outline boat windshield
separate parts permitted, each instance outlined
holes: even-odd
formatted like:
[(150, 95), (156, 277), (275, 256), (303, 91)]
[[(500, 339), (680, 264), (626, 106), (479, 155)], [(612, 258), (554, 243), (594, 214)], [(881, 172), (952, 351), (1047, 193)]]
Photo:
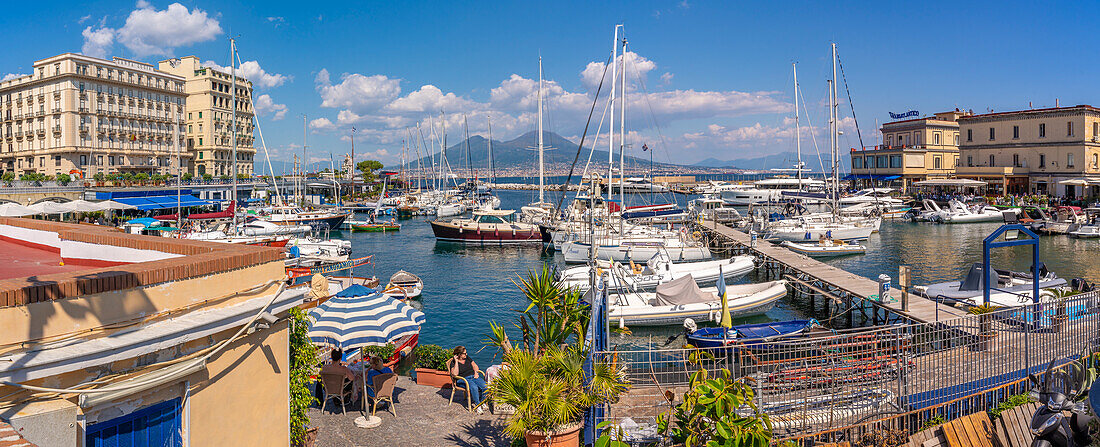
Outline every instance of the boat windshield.
[(504, 219), (500, 216), (486, 215), (479, 215), (476, 220), (479, 223), (506, 223)]

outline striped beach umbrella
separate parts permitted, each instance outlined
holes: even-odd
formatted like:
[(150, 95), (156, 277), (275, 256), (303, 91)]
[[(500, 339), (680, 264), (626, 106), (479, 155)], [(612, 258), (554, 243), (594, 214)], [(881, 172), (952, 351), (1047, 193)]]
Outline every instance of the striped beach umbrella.
[(309, 312), (312, 323), (308, 334), (315, 344), (331, 346), (345, 351), (365, 346), (383, 346), (392, 341), (405, 335), (417, 333), (425, 320), (424, 314), (406, 303), (389, 297), (376, 290), (360, 285), (351, 285)]

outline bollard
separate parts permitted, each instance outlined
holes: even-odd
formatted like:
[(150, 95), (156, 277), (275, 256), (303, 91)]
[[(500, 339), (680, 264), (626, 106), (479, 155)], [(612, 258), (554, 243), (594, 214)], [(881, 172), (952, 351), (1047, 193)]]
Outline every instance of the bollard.
[(886, 303), (889, 296), (890, 289), (890, 285), (891, 277), (885, 274), (880, 274), (877, 279), (878, 285), (879, 285), (878, 290), (879, 302)]
[(901, 310), (906, 312), (908, 311), (909, 297), (908, 291), (910, 284), (910, 266), (899, 266), (899, 285), (901, 293)]
[(749, 234), (750, 238), (750, 248), (751, 248), (755, 249), (757, 245), (757, 232), (754, 230), (750, 230)]

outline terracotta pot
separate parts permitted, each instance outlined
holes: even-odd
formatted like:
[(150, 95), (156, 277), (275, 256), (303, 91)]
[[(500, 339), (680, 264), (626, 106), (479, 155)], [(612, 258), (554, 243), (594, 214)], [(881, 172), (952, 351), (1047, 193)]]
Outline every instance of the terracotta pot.
[(440, 388), (449, 387), (451, 384), (451, 379), (448, 372), (425, 368), (415, 368), (416, 378), (416, 384), (425, 385)]
[(577, 447), (580, 443), (580, 431), (584, 424), (575, 424), (574, 426), (565, 429), (550, 433), (536, 432), (529, 432), (525, 433), (525, 439), (528, 447)]

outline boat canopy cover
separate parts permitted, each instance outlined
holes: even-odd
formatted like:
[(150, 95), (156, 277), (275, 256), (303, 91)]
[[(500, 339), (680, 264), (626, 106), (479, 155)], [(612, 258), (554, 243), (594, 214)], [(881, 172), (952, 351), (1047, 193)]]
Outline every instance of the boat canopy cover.
[(656, 299), (658, 305), (681, 305), (714, 301), (715, 298), (713, 294), (702, 291), (698, 286), (695, 279), (689, 274), (681, 277), (656, 287)]
[(403, 270), (401, 270), (396, 273), (390, 278), (390, 283), (396, 284), (399, 283), (412, 283), (419, 282), (422, 280), (416, 275)]
[[(976, 291), (984, 289), (984, 282), (983, 267), (982, 263), (973, 263), (966, 276), (960, 285), (959, 291)], [(993, 268), (994, 272), (997, 276), (998, 280), (998, 286), (1000, 286), (1000, 277), (1008, 277), (1012, 275), (1012, 271), (1003, 270)], [(1041, 271), (1046, 268), (1044, 264), (1040, 266)]]

